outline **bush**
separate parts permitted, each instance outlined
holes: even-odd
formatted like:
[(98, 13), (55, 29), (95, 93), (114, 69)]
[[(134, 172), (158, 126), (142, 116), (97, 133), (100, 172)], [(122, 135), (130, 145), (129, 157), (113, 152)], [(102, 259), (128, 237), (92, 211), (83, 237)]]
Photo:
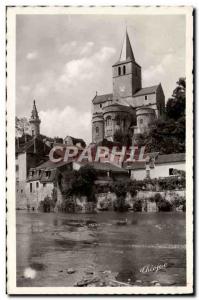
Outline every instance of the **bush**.
[(153, 199), (152, 197), (153, 201), (156, 201), (154, 202), (159, 203), (163, 201), (163, 198), (161, 194), (160, 193), (156, 193), (154, 197)]
[(136, 200), (133, 206), (133, 210), (136, 212), (141, 212), (142, 210), (142, 201), (140, 200)]
[(164, 212), (172, 211), (173, 207), (173, 206), (170, 202), (165, 199), (163, 199), (162, 195), (160, 193), (156, 193), (154, 197), (151, 197), (151, 202), (155, 201), (157, 205), (159, 211), (166, 211)]
[(173, 200), (172, 203), (175, 208), (177, 208), (181, 207), (182, 209), (182, 211), (186, 211), (186, 201), (185, 197), (177, 195), (176, 195)]
[(50, 212), (54, 209), (55, 205), (54, 201), (48, 196), (46, 196), (43, 201), (40, 202), (39, 209), (40, 210), (44, 212)]
[(161, 213), (161, 211), (163, 212), (167, 212), (172, 211), (173, 207), (171, 203), (169, 201), (165, 200), (160, 202), (159, 202), (157, 206), (158, 206), (158, 209)]
[(116, 183), (113, 183), (111, 190), (116, 194), (117, 198), (117, 199), (114, 204), (114, 209), (117, 211), (123, 212), (128, 210), (129, 206), (126, 202), (125, 200), (127, 192), (127, 187), (125, 183), (118, 182), (114, 182)]

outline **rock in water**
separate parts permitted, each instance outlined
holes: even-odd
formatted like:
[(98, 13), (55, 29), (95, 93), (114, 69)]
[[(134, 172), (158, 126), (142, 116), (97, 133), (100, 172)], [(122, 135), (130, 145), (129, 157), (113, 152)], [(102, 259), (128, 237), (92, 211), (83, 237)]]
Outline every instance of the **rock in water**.
[(73, 268), (69, 268), (67, 271), (68, 274), (72, 274), (76, 272)]

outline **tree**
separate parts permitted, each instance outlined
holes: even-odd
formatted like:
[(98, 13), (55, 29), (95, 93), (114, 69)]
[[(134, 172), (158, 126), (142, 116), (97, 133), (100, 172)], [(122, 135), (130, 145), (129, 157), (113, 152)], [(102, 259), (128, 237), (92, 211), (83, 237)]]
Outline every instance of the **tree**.
[(119, 143), (124, 146), (130, 146), (132, 143), (132, 136), (130, 132), (128, 132), (130, 131), (126, 132), (120, 129), (118, 129), (114, 134), (114, 138), (113, 136), (114, 141)]
[(20, 118), (16, 117), (15, 119), (15, 123), (16, 137), (20, 137), (25, 134), (29, 134), (29, 136), (31, 132), (30, 128), (30, 125), (27, 118), (26, 117)]
[(111, 190), (116, 194), (117, 198), (116, 202), (114, 204), (114, 208), (116, 211), (123, 212), (128, 210), (129, 206), (127, 205), (125, 200), (127, 192), (127, 184), (126, 186), (125, 182), (116, 182), (112, 184)]
[(136, 142), (139, 147), (145, 145), (146, 152), (159, 152), (160, 154), (181, 153), (185, 153), (185, 132), (186, 126), (185, 111), (186, 87), (186, 82), (185, 78), (180, 78), (177, 83), (177, 86), (174, 90), (171, 98), (168, 100), (166, 108), (166, 119), (157, 119), (152, 125), (149, 133), (141, 134), (136, 136)]
[(169, 119), (172, 119), (177, 120), (180, 118), (185, 116), (185, 111), (186, 93), (186, 82), (185, 78), (179, 78), (178, 83), (177, 81), (177, 86), (174, 90), (172, 96), (173, 97), (169, 99), (166, 106), (166, 114)]
[(82, 167), (81, 167), (79, 171), (74, 171), (71, 175), (71, 181), (69, 189), (66, 192), (67, 195), (72, 196), (74, 195), (79, 196), (86, 196), (89, 202), (94, 202), (95, 200), (95, 190), (94, 181), (96, 180), (97, 176), (96, 170), (91, 166), (90, 165), (86, 165)]

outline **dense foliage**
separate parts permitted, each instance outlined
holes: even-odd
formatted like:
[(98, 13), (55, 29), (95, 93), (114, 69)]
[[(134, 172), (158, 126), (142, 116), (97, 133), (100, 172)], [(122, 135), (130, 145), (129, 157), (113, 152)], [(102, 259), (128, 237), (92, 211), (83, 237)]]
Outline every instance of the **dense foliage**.
[(185, 117), (185, 113), (186, 97), (186, 83), (185, 78), (180, 78), (178, 82), (177, 83), (177, 87), (174, 89), (172, 97), (167, 101), (166, 108), (167, 117), (170, 119), (178, 120), (179, 119), (182, 117)]
[[(159, 152), (160, 154), (183, 153), (185, 152), (185, 132), (186, 122), (185, 113), (186, 91), (186, 82), (185, 78), (180, 78), (177, 83), (177, 86), (174, 90), (171, 98), (167, 100), (165, 115), (153, 122), (150, 127), (150, 131), (148, 133), (136, 135), (134, 143), (139, 146), (137, 147), (146, 146), (146, 152)], [(132, 133), (129, 129), (128, 133), (121, 130), (117, 130), (114, 135), (114, 141), (118, 142), (123, 145), (127, 146), (132, 144)]]
[(132, 145), (132, 134), (129, 132), (124, 131), (120, 129), (118, 129), (114, 134), (114, 138), (113, 136), (114, 141), (119, 143), (124, 146), (128, 146)]
[(96, 171), (92, 166), (86, 165), (82, 167), (81, 167), (79, 171), (74, 171), (71, 173), (71, 177), (70, 184), (69, 188), (65, 190), (66, 197), (67, 196), (74, 196), (72, 195), (79, 196), (86, 196), (89, 202), (95, 201), (95, 187), (94, 182), (96, 179)]

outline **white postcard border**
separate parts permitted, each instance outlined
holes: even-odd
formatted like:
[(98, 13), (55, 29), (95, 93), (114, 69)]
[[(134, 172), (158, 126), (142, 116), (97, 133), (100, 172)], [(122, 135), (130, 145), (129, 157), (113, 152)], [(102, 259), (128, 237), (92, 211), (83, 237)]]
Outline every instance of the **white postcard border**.
[[(32, 7), (8, 7), (7, 10), (7, 258), (8, 256), (7, 267), (8, 274), (7, 283), (8, 294), (16, 295), (19, 294), (64, 294), (77, 295), (84, 294), (88, 295), (101, 294), (121, 294), (119, 295), (132, 294), (189, 294), (193, 292), (193, 78), (192, 74), (193, 66), (193, 21), (192, 17), (193, 7), (131, 7), (37, 7)], [(16, 84), (15, 79), (16, 69), (15, 65), (16, 49), (16, 14), (74, 14), (116, 14), (125, 15), (134, 14), (138, 15), (145, 14), (182, 14), (186, 15), (186, 105), (186, 197), (187, 204), (186, 217), (186, 225), (187, 281), (187, 287), (176, 287), (172, 286), (166, 287), (161, 286), (147, 287), (75, 287), (16, 287), (16, 215), (15, 192), (15, 105), (16, 101), (15, 96)]]

